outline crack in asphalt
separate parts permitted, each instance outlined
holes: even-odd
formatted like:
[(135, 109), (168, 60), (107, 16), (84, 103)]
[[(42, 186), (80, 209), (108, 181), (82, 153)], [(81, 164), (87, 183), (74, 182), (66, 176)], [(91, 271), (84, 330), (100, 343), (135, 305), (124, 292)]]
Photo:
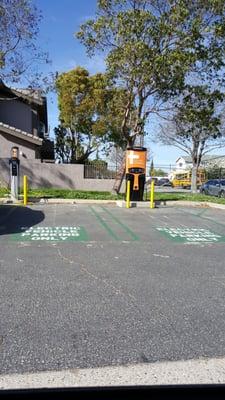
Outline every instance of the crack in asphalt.
[[(97, 281), (97, 280), (103, 283), (112, 289), (117, 295), (121, 295), (127, 299), (127, 297), (133, 301), (137, 301), (136, 297), (128, 293), (124, 293), (124, 292), (117, 288), (111, 283), (108, 280), (100, 278), (100, 277), (95, 274), (94, 274), (87, 269), (84, 264), (79, 261), (80, 262), (77, 262), (68, 258), (64, 256), (60, 250), (61, 249), (57, 249), (57, 251), (59, 255), (61, 258), (62, 259), (70, 264), (75, 264), (79, 266), (81, 270), (82, 271)], [(139, 310), (139, 308), (135, 303), (135, 305)]]

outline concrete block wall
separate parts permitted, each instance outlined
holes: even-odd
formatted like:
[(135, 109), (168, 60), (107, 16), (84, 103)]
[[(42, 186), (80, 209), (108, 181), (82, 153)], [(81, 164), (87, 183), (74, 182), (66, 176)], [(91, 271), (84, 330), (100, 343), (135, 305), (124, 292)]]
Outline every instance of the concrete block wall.
[[(29, 160), (21, 159), (20, 166), (20, 185), (23, 186), (23, 175), (28, 175), (29, 188), (53, 188), (68, 189), (102, 191), (112, 191), (114, 180), (112, 179), (84, 179), (84, 165), (72, 164), (53, 164), (43, 163), (39, 160)], [(5, 186), (9, 184), (9, 159), (0, 158), (0, 186)], [(124, 191), (124, 184), (122, 188)]]

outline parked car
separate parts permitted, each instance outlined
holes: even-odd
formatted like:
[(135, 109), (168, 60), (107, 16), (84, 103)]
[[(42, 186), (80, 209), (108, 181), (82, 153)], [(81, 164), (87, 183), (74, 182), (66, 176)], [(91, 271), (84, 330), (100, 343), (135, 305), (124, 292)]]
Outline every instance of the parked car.
[(146, 179), (146, 184), (149, 184), (153, 181), (151, 180), (154, 180), (156, 187), (158, 184), (158, 178), (154, 177), (149, 177), (147, 178)]
[(158, 180), (158, 186), (163, 186), (172, 187), (172, 184), (168, 178), (160, 178), (162, 179)]
[(209, 195), (221, 197), (225, 198), (225, 179), (211, 179), (204, 183), (200, 188), (200, 193)]

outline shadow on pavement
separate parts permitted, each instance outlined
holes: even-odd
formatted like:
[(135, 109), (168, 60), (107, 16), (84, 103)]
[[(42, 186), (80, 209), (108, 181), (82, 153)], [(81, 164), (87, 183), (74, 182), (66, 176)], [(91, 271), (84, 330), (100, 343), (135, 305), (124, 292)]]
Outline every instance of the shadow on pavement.
[(31, 227), (39, 223), (44, 220), (45, 216), (43, 212), (38, 210), (32, 210), (31, 208), (27, 207), (12, 205), (0, 205), (0, 235), (5, 235), (15, 233), (19, 233), (24, 231), (23, 227)]

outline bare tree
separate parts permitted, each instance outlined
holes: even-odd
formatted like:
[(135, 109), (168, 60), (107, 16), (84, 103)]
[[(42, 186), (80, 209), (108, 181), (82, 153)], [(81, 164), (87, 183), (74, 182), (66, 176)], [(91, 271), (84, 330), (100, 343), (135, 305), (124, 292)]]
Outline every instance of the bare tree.
[(208, 153), (214, 150), (225, 146), (225, 135), (223, 113), (224, 101), (224, 95), (217, 90), (211, 92), (205, 87), (199, 85), (194, 87), (188, 87), (179, 101), (175, 111), (170, 121), (165, 126), (161, 125), (161, 129), (157, 136), (157, 140), (164, 144), (174, 146), (178, 148), (190, 156), (192, 160), (192, 179), (191, 186), (192, 192), (197, 192), (197, 171), (203, 156)]
[(46, 64), (50, 62), (47, 53), (42, 51), (38, 46), (36, 41), (38, 36), (39, 28), (39, 24), (41, 20), (41, 13), (30, 0), (1, 0), (0, 5), (0, 79), (9, 83), (16, 83), (21, 82), (21, 78), (25, 82), (26, 86), (33, 86), (40, 87), (41, 84), (47, 84), (48, 78), (42, 75), (37, 67), (42, 63)]

